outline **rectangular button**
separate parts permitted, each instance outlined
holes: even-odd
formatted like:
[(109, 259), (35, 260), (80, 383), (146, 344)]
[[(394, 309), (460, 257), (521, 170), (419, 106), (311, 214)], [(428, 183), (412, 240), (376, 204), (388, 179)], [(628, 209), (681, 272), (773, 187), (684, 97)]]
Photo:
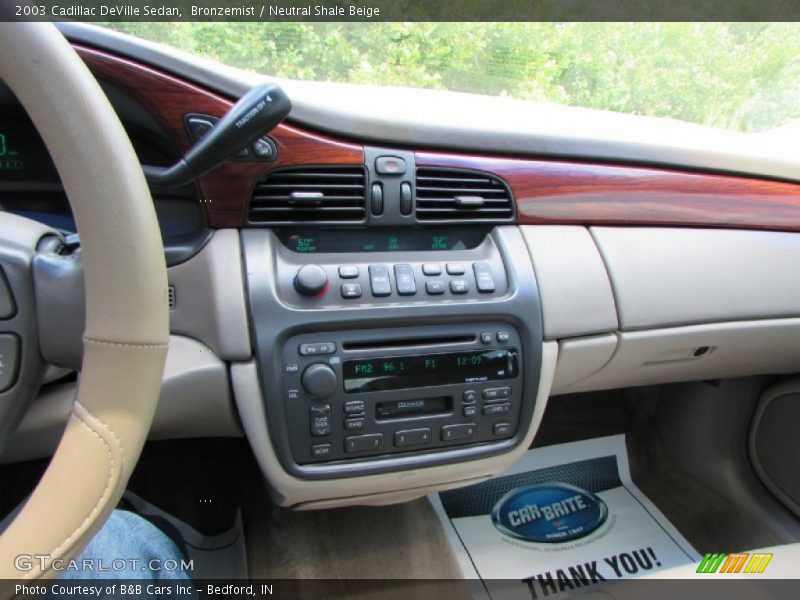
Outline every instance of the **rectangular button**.
[(442, 271), (441, 265), (433, 263), (427, 263), (422, 265), (422, 270), (424, 275), (429, 276), (436, 276), (441, 275)]
[(324, 444), (317, 444), (311, 446), (311, 453), (312, 457), (316, 458), (327, 457), (331, 455), (332, 450), (332, 446), (329, 442)]
[(394, 432), (394, 446), (399, 447), (426, 444), (432, 442), (432, 433), (430, 428), (421, 428), (419, 429), (405, 430)]
[(403, 295), (412, 295), (416, 294), (416, 286), (413, 268), (410, 264), (399, 264), (394, 266), (395, 280), (398, 294)]
[(510, 403), (503, 403), (501, 404), (489, 404), (484, 406), (482, 410), (484, 415), (492, 415), (508, 413), (510, 410)]
[(316, 437), (328, 435), (331, 433), (331, 408), (329, 404), (320, 404), (316, 405), (311, 405), (309, 409), (310, 413), (311, 434)]
[(483, 390), (482, 394), (482, 398), (487, 401), (494, 401), (508, 398), (511, 394), (511, 388), (506, 386), (507, 387), (489, 388)]
[(466, 270), (463, 264), (459, 263), (448, 263), (446, 266), (447, 273), (450, 275), (465, 275)]
[(442, 441), (450, 441), (470, 439), (475, 438), (477, 433), (477, 426), (473, 422), (468, 424), (460, 424), (443, 426), (441, 432), (441, 437)]
[(344, 279), (348, 279), (357, 278), (359, 275), (359, 271), (358, 266), (354, 265), (343, 265), (338, 267), (338, 271), (340, 278)]
[(492, 430), (494, 435), (500, 437), (506, 436), (510, 435), (511, 431), (511, 427), (510, 423), (503, 422), (499, 423), (495, 423)]
[(349, 418), (344, 420), (344, 426), (346, 430), (350, 431), (363, 430), (365, 423), (365, 418)]
[(360, 284), (356, 283), (346, 283), (341, 285), (341, 293), (342, 297), (348, 299), (361, 297), (362, 291)]
[(466, 390), (463, 394), (463, 402), (469, 404), (475, 403), (477, 399), (477, 393), (473, 390)]
[(445, 286), (443, 281), (439, 280), (435, 280), (433, 281), (428, 281), (425, 283), (426, 291), (429, 295), (439, 295), (444, 294), (445, 290)]
[(327, 343), (308, 343), (300, 344), (298, 351), (300, 355), (306, 356), (334, 354), (336, 351), (336, 344), (332, 342)]
[(406, 169), (405, 159), (393, 156), (382, 156), (376, 158), (375, 163), (376, 173), (384, 175), (399, 175), (405, 173)]
[(19, 339), (16, 335), (8, 333), (0, 334), (0, 389), (4, 391), (12, 387), (16, 382), (18, 375), (17, 369), (20, 358), (20, 343)]
[(380, 433), (375, 434), (369, 434), (357, 436), (353, 436), (345, 438), (345, 451), (348, 453), (354, 453), (375, 450), (382, 448), (384, 443), (384, 436)]
[(468, 284), (466, 280), (461, 279), (459, 280), (450, 280), (450, 289), (453, 294), (466, 294), (469, 288)]
[(495, 291), (495, 285), (491, 269), (489, 263), (485, 262), (475, 262), (473, 265), (473, 269), (476, 280), (476, 285), (479, 292), (484, 293), (490, 293)]
[(362, 400), (357, 400), (355, 401), (351, 401), (345, 402), (344, 406), (344, 410), (345, 414), (355, 414), (364, 413), (365, 409), (365, 402)]
[(370, 265), (369, 268), (370, 283), (373, 296), (379, 297), (382, 296), (387, 296), (391, 294), (391, 286), (388, 267), (384, 265)]
[(13, 296), (1, 266), (0, 268), (0, 319), (7, 319), (14, 315), (16, 308)]
[(463, 407), (463, 416), (468, 417), (472, 417), (476, 415), (477, 413), (477, 406), (473, 404), (469, 404), (464, 406)]

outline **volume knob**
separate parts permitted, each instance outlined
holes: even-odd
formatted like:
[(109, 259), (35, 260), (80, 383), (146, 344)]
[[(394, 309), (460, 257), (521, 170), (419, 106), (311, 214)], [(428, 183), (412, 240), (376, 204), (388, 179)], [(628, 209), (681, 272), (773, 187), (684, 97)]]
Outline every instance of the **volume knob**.
[(324, 291), (328, 281), (327, 273), (322, 267), (313, 264), (301, 267), (296, 274), (294, 282), (295, 287), (299, 293), (305, 296), (315, 296)]
[(338, 383), (336, 374), (333, 369), (326, 365), (321, 363), (316, 363), (307, 367), (302, 374), (301, 382), (304, 389), (312, 396), (316, 398), (323, 398), (328, 396), (334, 392)]

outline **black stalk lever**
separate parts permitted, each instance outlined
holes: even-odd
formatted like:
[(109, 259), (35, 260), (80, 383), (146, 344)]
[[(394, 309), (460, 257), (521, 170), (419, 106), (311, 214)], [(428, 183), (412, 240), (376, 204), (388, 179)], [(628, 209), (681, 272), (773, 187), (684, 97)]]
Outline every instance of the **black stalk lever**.
[(272, 83), (265, 83), (255, 87), (246, 94), (174, 165), (168, 167), (142, 166), (146, 179), (153, 187), (164, 188), (174, 188), (187, 184), (239, 151), (253, 140), (268, 133), (287, 116), (291, 108), (291, 102), (279, 85)]

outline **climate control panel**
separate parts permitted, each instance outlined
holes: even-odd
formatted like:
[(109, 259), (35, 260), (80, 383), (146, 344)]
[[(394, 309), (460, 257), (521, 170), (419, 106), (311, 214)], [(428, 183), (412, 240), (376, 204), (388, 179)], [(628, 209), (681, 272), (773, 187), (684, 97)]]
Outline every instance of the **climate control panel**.
[[(281, 297), (290, 305), (312, 309), (323, 309), (334, 306), (347, 308), (398, 303), (430, 303), (496, 300), (508, 294), (509, 283), (504, 263), (492, 239), (479, 231), (470, 230), (456, 234), (449, 230), (445, 232), (418, 240), (413, 235), (356, 231), (340, 233), (333, 241), (320, 234), (287, 234), (281, 247), (278, 271)], [(366, 247), (387, 248), (387, 251), (357, 253), (348, 251), (318, 253), (310, 251), (320, 248), (339, 250), (348, 249), (338, 238), (343, 238), (349, 242), (357, 240)], [(443, 250), (418, 251), (420, 241)]]
[(287, 339), (283, 349), (283, 397), (286, 432), (294, 459), (299, 465), (362, 460), (401, 453), (429, 453), (465, 446), (488, 444), (512, 438), (517, 431), (523, 396), (523, 350), (519, 333), (507, 322), (300, 334)]

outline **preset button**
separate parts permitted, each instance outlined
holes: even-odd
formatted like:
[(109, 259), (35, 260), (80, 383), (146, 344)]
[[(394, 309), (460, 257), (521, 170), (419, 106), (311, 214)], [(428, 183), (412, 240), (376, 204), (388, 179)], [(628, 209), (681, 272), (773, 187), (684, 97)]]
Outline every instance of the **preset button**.
[(430, 428), (421, 428), (419, 429), (405, 430), (394, 432), (394, 446), (399, 447), (426, 444), (432, 442), (432, 433)]
[(443, 426), (441, 432), (441, 437), (442, 441), (451, 441), (471, 439), (476, 437), (477, 427), (473, 422), (468, 424), (460, 424)]
[(383, 447), (384, 442), (384, 438), (383, 434), (379, 433), (377, 434), (369, 434), (357, 436), (352, 436), (345, 438), (345, 451), (348, 453), (355, 453), (379, 449)]

